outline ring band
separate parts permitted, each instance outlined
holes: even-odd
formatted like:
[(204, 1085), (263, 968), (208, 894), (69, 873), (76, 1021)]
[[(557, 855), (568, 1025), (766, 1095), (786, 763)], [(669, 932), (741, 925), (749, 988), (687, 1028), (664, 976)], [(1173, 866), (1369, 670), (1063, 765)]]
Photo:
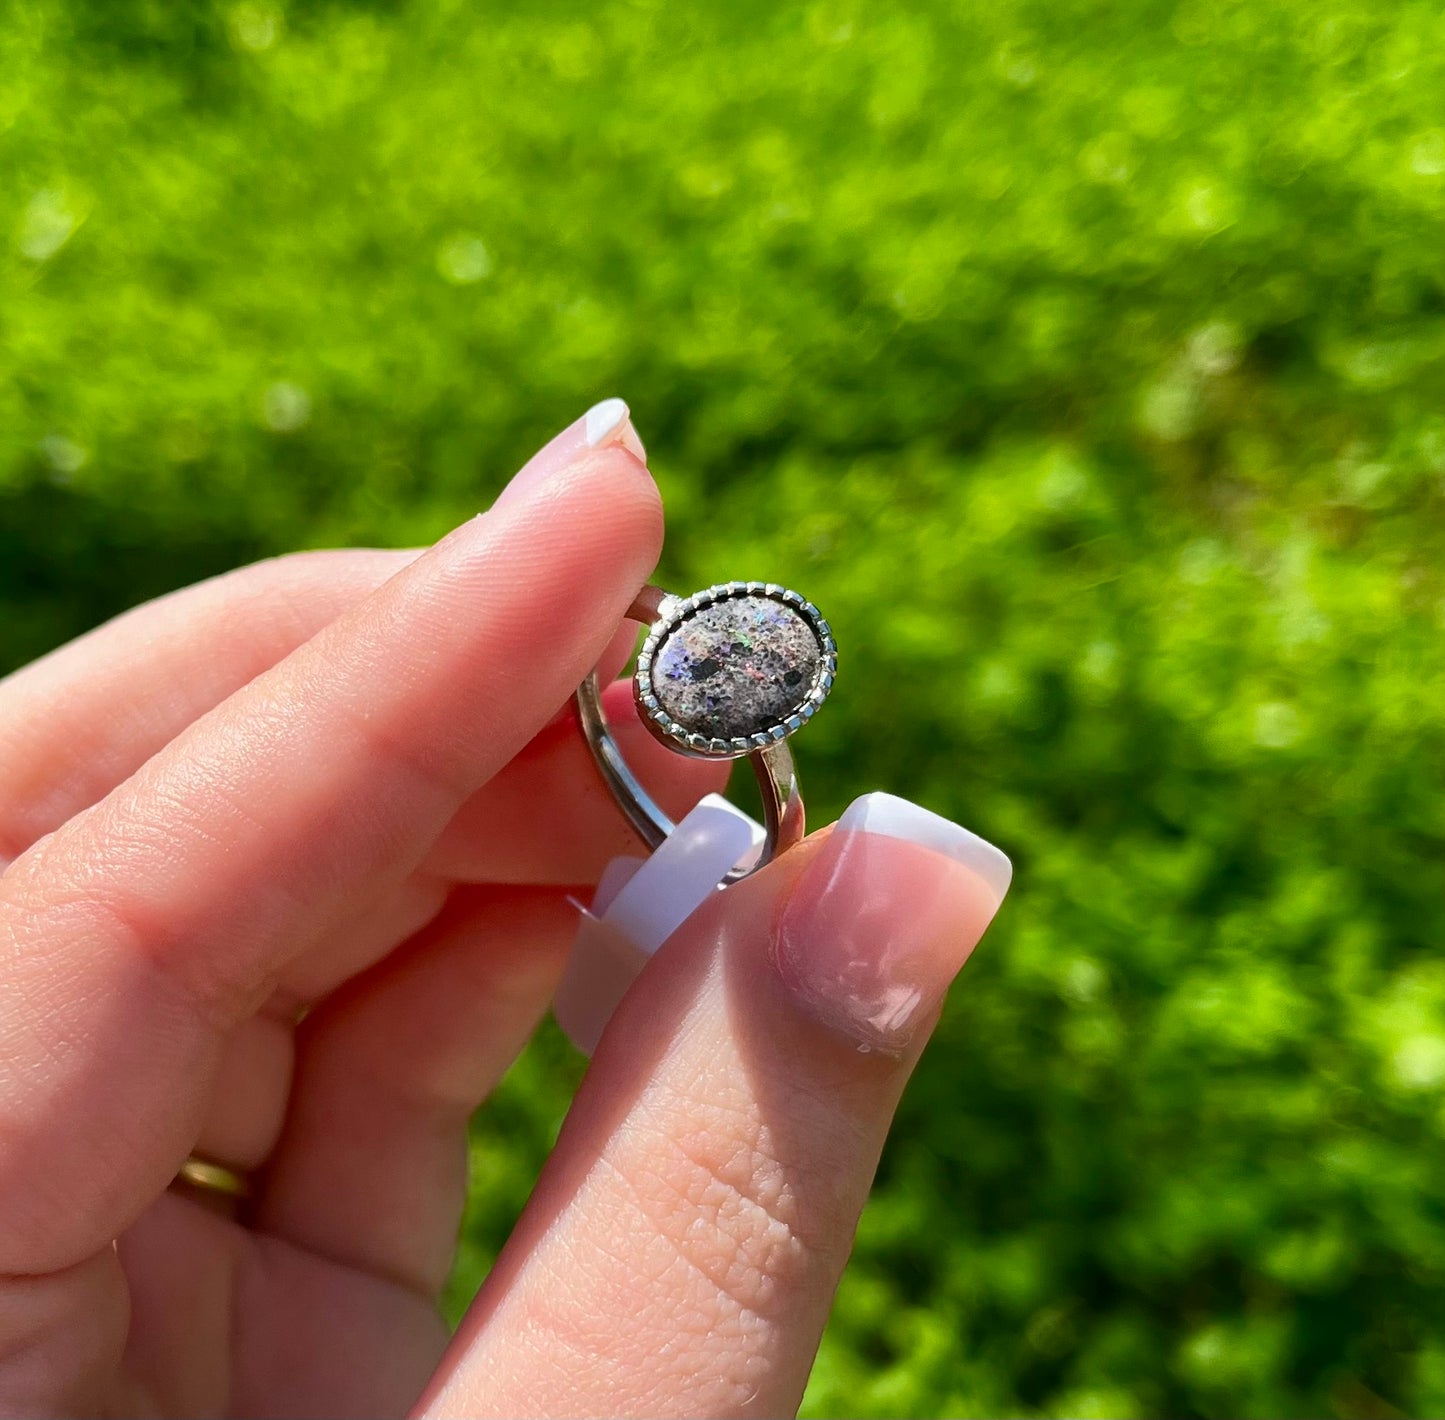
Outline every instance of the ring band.
[[(738, 881), (799, 841), (805, 832), (804, 806), (788, 738), (810, 719), (829, 694), (836, 674), (836, 647), (830, 627), (816, 608), (798, 593), (774, 583), (730, 581), (681, 599), (656, 586), (645, 587), (626, 615), (650, 628), (637, 660), (632, 686), (639, 715), (653, 736), (675, 752), (696, 758), (750, 759), (761, 791), (766, 835), (760, 856), (750, 866), (734, 868), (724, 881)], [(604, 779), (629, 821), (651, 850), (659, 846), (675, 827), (627, 764), (604, 718), (595, 672), (578, 687), (575, 704), (583, 734)]]
[(247, 1201), (254, 1193), (253, 1181), (245, 1174), (193, 1155), (184, 1162), (177, 1173), (174, 1183), (212, 1194), (222, 1195), (229, 1200)]

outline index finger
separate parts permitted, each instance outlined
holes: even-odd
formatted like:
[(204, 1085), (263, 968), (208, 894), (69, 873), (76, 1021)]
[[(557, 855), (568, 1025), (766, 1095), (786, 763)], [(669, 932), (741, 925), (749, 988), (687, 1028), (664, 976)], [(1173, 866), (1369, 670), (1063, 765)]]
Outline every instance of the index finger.
[(627, 420), (593, 442), (583, 420), (557, 438), (497, 506), (454, 531), (356, 607), (196, 723), (111, 794), (20, 856), (0, 881), (0, 973), (9, 1003), (0, 1018), (0, 1106), (8, 1144), (0, 1155), (0, 1272), (33, 1273), (65, 1267), (106, 1244), (167, 1182), (196, 1139), (224, 1034), (264, 1000), (283, 965), (351, 904), (361, 888), (400, 879), (416, 866), (458, 807), (555, 713), (599, 656), (655, 562), (662, 534), (659, 496), (643, 464), (621, 443)]

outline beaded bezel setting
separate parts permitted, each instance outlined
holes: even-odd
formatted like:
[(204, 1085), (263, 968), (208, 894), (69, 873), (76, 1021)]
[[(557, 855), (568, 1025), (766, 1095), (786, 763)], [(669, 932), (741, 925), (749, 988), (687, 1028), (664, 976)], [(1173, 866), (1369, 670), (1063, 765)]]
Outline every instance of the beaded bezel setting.
[[(837, 649), (829, 624), (814, 605), (798, 593), (773, 582), (735, 581), (712, 586), (685, 598), (667, 597), (638, 655), (633, 681), (635, 702), (642, 719), (654, 736), (673, 749), (698, 758), (737, 759), (782, 741), (806, 725), (828, 696), (836, 675)], [(807, 686), (800, 686), (796, 701), (783, 716), (766, 718), (747, 734), (724, 737), (705, 734), (679, 721), (665, 708), (653, 678), (658, 658), (672, 638), (703, 610), (731, 601), (777, 603), (791, 611), (817, 639), (819, 651)]]

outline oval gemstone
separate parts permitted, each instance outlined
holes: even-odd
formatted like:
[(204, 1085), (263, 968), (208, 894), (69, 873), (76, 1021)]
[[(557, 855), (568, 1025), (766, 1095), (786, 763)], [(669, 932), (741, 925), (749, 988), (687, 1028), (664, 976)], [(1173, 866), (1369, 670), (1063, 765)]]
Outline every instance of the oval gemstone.
[(652, 670), (652, 689), (663, 709), (686, 730), (719, 739), (741, 738), (770, 729), (798, 710), (806, 700), (821, 665), (823, 649), (809, 622), (795, 609), (766, 596), (744, 595), (722, 599), (698, 611), (665, 636), (655, 651)]

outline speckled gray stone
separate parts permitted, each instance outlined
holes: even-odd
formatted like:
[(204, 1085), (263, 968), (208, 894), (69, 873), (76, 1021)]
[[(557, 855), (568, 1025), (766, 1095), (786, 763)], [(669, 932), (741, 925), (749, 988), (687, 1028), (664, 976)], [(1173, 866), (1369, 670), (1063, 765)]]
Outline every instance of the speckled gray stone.
[(804, 703), (818, 672), (824, 651), (807, 620), (792, 608), (765, 596), (738, 596), (713, 603), (687, 619), (660, 643), (655, 653), (652, 672), (653, 691), (663, 709), (686, 730), (728, 740), (761, 732), (783, 721)]

